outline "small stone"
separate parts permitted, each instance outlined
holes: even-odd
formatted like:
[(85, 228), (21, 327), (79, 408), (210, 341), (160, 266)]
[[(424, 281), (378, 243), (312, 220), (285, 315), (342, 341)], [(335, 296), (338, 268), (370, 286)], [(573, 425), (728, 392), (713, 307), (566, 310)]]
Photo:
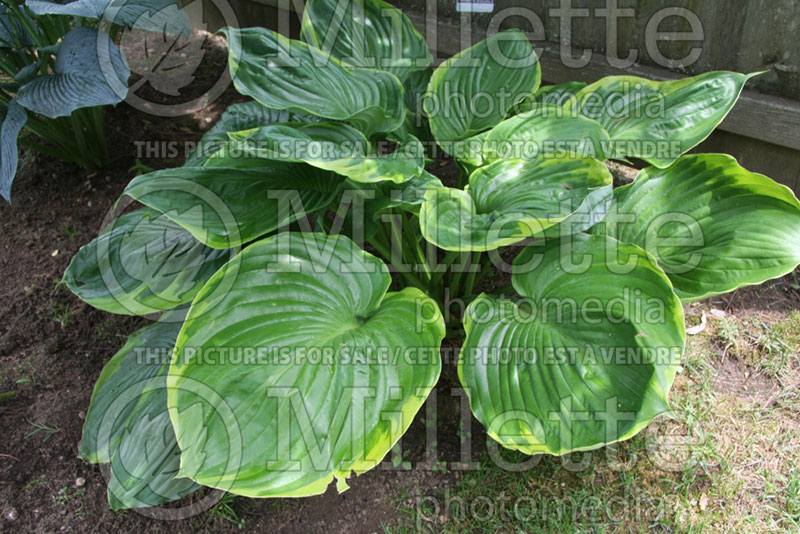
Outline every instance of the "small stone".
[(84, 486), (86, 482), (84, 477), (77, 477), (75, 481), (75, 486), (79, 488)]
[(3, 511), (3, 515), (6, 520), (11, 521), (15, 521), (18, 517), (16, 509), (12, 508), (8, 508)]
[(51, 253), (52, 258), (53, 257), (55, 257), (59, 254), (59, 250), (57, 249), (55, 250)]
[(79, 411), (78, 414), (79, 419), (84, 420), (85, 418), (85, 412), (83, 411)]

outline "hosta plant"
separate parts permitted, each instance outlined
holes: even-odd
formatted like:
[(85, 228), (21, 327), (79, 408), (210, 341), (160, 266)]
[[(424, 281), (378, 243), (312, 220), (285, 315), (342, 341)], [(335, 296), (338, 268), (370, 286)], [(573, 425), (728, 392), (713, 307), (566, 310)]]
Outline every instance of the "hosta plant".
[[(445, 335), (462, 342), (457, 371), (475, 416), (493, 439), (512, 450), (557, 455), (599, 447), (631, 437), (669, 408), (668, 397), (685, 345), (683, 304), (784, 275), (800, 264), (800, 204), (789, 189), (743, 168), (727, 155), (684, 154), (708, 136), (732, 108), (749, 76), (718, 71), (670, 83), (624, 77), (542, 88), (539, 62), (523, 32), (505, 30), (434, 67), (425, 41), (401, 12), (378, 0), (353, 3), (311, 0), (305, 8), (300, 42), (262, 28), (226, 29), (230, 69), (237, 91), (253, 99), (228, 108), (184, 166), (137, 176), (124, 191), (140, 205), (112, 222), (74, 257), (63, 280), (80, 299), (107, 312), (160, 317), (134, 334), (100, 373), (86, 418), (79, 454), (91, 462), (110, 463), (109, 501), (114, 508), (150, 506), (177, 499), (204, 485), (255, 498), (321, 494), (333, 480), (343, 490), (348, 478), (375, 467), (400, 438), (434, 386), (442, 369), (439, 346)], [(616, 188), (604, 161), (636, 159), (648, 164), (631, 184)], [(435, 176), (451, 158), (458, 172)]]
[[(11, 187), (18, 165), (17, 143), (22, 127), (39, 138), (22, 137), (21, 144), (86, 168), (96, 168), (108, 159), (105, 135), (103, 105), (117, 103), (124, 99), (127, 89), (128, 68), (119, 50), (106, 34), (96, 28), (77, 24), (69, 17), (59, 15), (65, 6), (53, 2), (37, 1), (3, 0), (0, 4), (0, 70), (7, 80), (0, 87), (0, 112), (2, 116), (2, 130), (0, 134), (0, 194), (6, 201), (11, 202)], [(58, 10), (48, 10), (47, 6), (57, 6)]]
[(159, 31), (164, 35), (188, 30), (188, 21), (172, 0), (73, 0), (66, 2), (46, 0), (0, 0), (0, 72), (5, 76), (0, 88), (0, 194), (7, 202), (11, 202), (11, 186), (18, 167), (18, 138), (23, 128), (32, 135), (21, 135), (19, 143), (29, 148), (76, 164), (87, 169), (96, 169), (109, 159), (105, 128), (105, 106), (119, 103), (126, 98), (130, 71), (123, 54), (106, 31), (116, 34), (120, 28), (135, 28), (150, 31)]

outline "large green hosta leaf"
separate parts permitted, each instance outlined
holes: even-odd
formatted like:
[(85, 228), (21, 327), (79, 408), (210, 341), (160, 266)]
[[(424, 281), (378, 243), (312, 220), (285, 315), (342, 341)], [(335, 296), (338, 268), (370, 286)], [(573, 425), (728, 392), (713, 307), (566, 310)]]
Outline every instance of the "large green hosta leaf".
[(162, 321), (134, 332), (125, 344), (104, 367), (95, 386), (85, 423), (79, 452), (80, 456), (94, 463), (111, 463), (111, 476), (108, 483), (108, 499), (113, 509), (153, 506), (181, 498), (199, 488), (197, 484), (187, 478), (176, 478), (180, 461), (180, 453), (167, 409), (166, 375), (175, 341), (182, 324), (179, 318), (170, 316)]
[(610, 198), (612, 193), (612, 177), (603, 163), (594, 159), (573, 157), (559, 158), (541, 157), (535, 160), (500, 160), (471, 173), (467, 190), (440, 188), (430, 190), (420, 211), (420, 226), (424, 237), (430, 242), (445, 250), (462, 251), (483, 251), (492, 250), (518, 242), (530, 237), (544, 236), (545, 232), (577, 212), (587, 213)]
[(428, 92), (423, 103), (425, 112), (429, 117), (431, 130), (436, 140), (446, 152), (453, 153), (452, 144), (469, 138), (494, 126), (504, 119), (507, 113), (514, 105), (537, 89), (541, 80), (541, 71), (537, 56), (523, 32), (516, 30), (509, 30), (497, 34), (452, 57), (440, 65), (434, 72), (429, 83)]
[(187, 158), (184, 166), (191, 167), (203, 166), (209, 158), (224, 148), (231, 140), (230, 133), (256, 129), (267, 125), (291, 121), (292, 122), (311, 123), (325, 120), (312, 115), (291, 113), (286, 110), (279, 110), (267, 108), (255, 101), (246, 102), (233, 104), (228, 107), (214, 126), (205, 133), (195, 149)]
[(344, 179), (333, 173), (302, 164), (270, 160), (240, 159), (229, 158), (214, 160), (219, 166), (185, 167), (161, 170), (136, 177), (123, 192), (140, 202), (161, 212), (187, 230), (199, 241), (213, 248), (225, 248), (236, 247), (296, 220), (304, 215), (327, 207), (337, 195)]
[(402, 81), (412, 72), (430, 65), (433, 59), (424, 39), (402, 11), (381, 0), (309, 0), (304, 7), (301, 37), (306, 42), (353, 66), (379, 69), (392, 73)]
[(226, 27), (223, 31), (227, 38), (229, 46), (229, 67), (236, 88), (240, 93), (250, 96), (266, 107), (316, 115), (331, 119), (349, 121), (368, 135), (395, 130), (404, 122), (405, 110), (402, 83), (393, 75), (384, 71), (351, 67), (303, 42), (290, 40), (274, 32), (261, 28), (235, 29)]
[(320, 122), (307, 124), (285, 123), (266, 126), (255, 130), (231, 133), (232, 140), (217, 154), (208, 160), (210, 164), (217, 164), (213, 161), (218, 158), (227, 158), (236, 153), (242, 153), (257, 158), (302, 162), (326, 170), (330, 170), (357, 182), (368, 183), (386, 181), (401, 183), (419, 175), (424, 169), (424, 149), (419, 140), (410, 135), (390, 154), (380, 154), (361, 132), (343, 123)]
[[(435, 303), (415, 288), (386, 294), (391, 279), (385, 265), (343, 236), (327, 237), (320, 234), (283, 233), (251, 245), (214, 276), (196, 298), (178, 339), (168, 381), (170, 412), (182, 452), (181, 474), (204, 484), (251, 497), (302, 496), (322, 493), (335, 477), (341, 490), (352, 472), (361, 473), (377, 465), (405, 430), (436, 382), (440, 371), (439, 345), (444, 333), (444, 323)], [(235, 275), (233, 286), (222, 299), (208, 298), (214, 286)], [(226, 402), (223, 410), (204, 392), (212, 391)]]
[[(506, 447), (529, 453), (564, 454), (571, 451), (590, 449), (631, 437), (656, 416), (668, 411), (667, 398), (684, 346), (684, 319), (681, 304), (664, 273), (642, 249), (602, 236), (574, 235), (567, 241), (554, 240), (542, 247), (528, 246), (514, 262), (513, 286), (523, 299), (514, 302), (482, 294), (466, 309), (466, 337), (459, 357), (458, 372), (476, 418), (486, 426), (489, 435)], [(618, 253), (623, 264), (618, 262), (612, 251)]]
[(69, 115), (76, 109), (117, 103), (123, 100), (127, 93), (127, 81), (130, 71), (119, 49), (104, 32), (85, 26), (80, 26), (70, 31), (63, 39), (55, 61), (54, 73), (38, 76), (20, 87), (16, 98), (21, 105), (30, 110), (52, 118)]
[(648, 168), (640, 172), (633, 184), (615, 190), (615, 201), (605, 222), (593, 229), (593, 233), (604, 233), (645, 248), (654, 256), (670, 278), (678, 295), (685, 301), (699, 300), (783, 275), (795, 269), (800, 262), (800, 204), (790, 189), (762, 175), (749, 172), (728, 155), (704, 154), (683, 157), (667, 169)]
[(97, 238), (81, 248), (71, 261), (64, 275), (63, 279), (72, 292), (90, 305), (108, 312), (129, 315), (144, 315), (174, 308), (189, 302), (216, 270), (232, 257), (232, 251), (212, 249), (204, 245), (167, 216), (147, 207), (121, 216), (103, 229)]
[(489, 161), (512, 158), (523, 159), (534, 159), (544, 154), (557, 154), (565, 155), (574, 154), (604, 160), (608, 158), (606, 152), (609, 148), (610, 138), (601, 124), (594, 120), (580, 116), (574, 117), (557, 108), (551, 107), (541, 107), (531, 111), (517, 115), (503, 121), (489, 131), (484, 138), (482, 149), (483, 156)]
[(565, 109), (598, 121), (608, 130), (619, 158), (630, 157), (640, 158), (658, 167), (667, 167), (680, 156), (706, 139), (732, 108), (739, 96), (745, 83), (752, 76), (730, 72), (718, 71), (680, 80), (660, 82), (629, 76), (616, 76), (604, 78), (586, 87), (565, 104)]

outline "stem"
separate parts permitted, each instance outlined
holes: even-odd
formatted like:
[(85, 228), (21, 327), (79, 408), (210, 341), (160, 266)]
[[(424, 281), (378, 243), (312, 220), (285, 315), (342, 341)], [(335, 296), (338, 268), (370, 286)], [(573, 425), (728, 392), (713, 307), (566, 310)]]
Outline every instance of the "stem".
[(405, 225), (406, 230), (403, 234), (408, 248), (413, 255), (412, 262), (417, 265), (417, 272), (421, 271), (427, 283), (430, 283), (431, 277), (431, 272), (423, 251), (420, 245), (420, 238), (411, 228), (411, 222), (400, 214), (401, 221), (408, 224)]
[(472, 260), (470, 266), (470, 271), (467, 276), (466, 283), (465, 296), (470, 296), (473, 292), (476, 276), (482, 269), (479, 268), (480, 264), (481, 256), (482, 252), (472, 252)]
[(452, 264), (459, 252), (455, 251), (447, 251), (447, 252), (441, 263), (433, 273), (430, 282), (433, 285), (438, 284), (449, 270)]
[(20, 145), (49, 155), (62, 160), (74, 163), (76, 163), (73, 157), (68, 153), (58, 148), (53, 147), (34, 142), (25, 138), (20, 138), (18, 142)]
[(373, 238), (367, 242), (372, 246), (383, 256), (389, 260), (390, 264), (393, 268), (393, 272), (401, 275), (406, 282), (408, 284), (418, 288), (424, 291), (427, 291), (427, 287), (419, 280), (409, 273), (401, 271), (391, 262), (391, 253), (384, 244), (383, 244), (377, 239)]

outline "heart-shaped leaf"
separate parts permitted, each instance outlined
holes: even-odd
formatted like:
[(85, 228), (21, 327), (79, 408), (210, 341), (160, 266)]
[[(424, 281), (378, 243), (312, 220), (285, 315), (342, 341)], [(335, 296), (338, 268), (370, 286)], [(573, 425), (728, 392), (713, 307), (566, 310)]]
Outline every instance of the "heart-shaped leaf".
[(381, 0), (309, 0), (306, 4), (303, 13), (301, 38), (309, 44), (328, 53), (344, 62), (357, 67), (375, 68), (392, 73), (403, 81), (414, 71), (425, 68), (432, 63), (433, 59), (424, 39), (402, 11)]
[(79, 455), (93, 463), (111, 463), (111, 476), (108, 483), (108, 500), (113, 509), (154, 506), (179, 499), (200, 488), (197, 484), (187, 478), (175, 478), (180, 464), (180, 453), (167, 409), (166, 374), (169, 368), (169, 360), (182, 322), (170, 315), (168, 319), (139, 330), (130, 335), (126, 343), (103, 368), (95, 386), (84, 426)]
[(17, 170), (18, 160), (17, 140), (20, 132), (27, 119), (27, 115), (24, 109), (17, 101), (12, 99), (4, 111), (0, 128), (0, 194), (6, 201), (11, 202), (11, 186)]
[(223, 31), (228, 40), (230, 72), (237, 90), (267, 107), (311, 114), (331, 119), (349, 121), (369, 136), (378, 132), (392, 132), (404, 122), (405, 110), (402, 84), (392, 74), (377, 70), (351, 67), (305, 43), (288, 39), (274, 32), (261, 28), (234, 29), (226, 27)]
[(605, 233), (620, 240), (641, 246), (654, 256), (670, 278), (678, 295), (685, 301), (700, 300), (748, 285), (758, 284), (793, 271), (800, 263), (800, 204), (790, 189), (762, 175), (749, 172), (728, 155), (703, 154), (682, 157), (667, 169), (647, 168), (640, 172), (633, 184), (615, 190), (613, 205), (605, 221), (593, 229), (593, 233)]
[(569, 218), (576, 212), (589, 213), (590, 207), (602, 202), (604, 198), (610, 199), (612, 192), (612, 176), (602, 162), (589, 158), (557, 158), (541, 157), (535, 160), (500, 160), (476, 170), (470, 175), (468, 188), (464, 191), (450, 188), (440, 188), (429, 191), (420, 211), (420, 225), (424, 238), (442, 249), (456, 251), (488, 251), (519, 242), (527, 238), (544, 236), (546, 231)]
[(73, 293), (92, 306), (113, 313), (132, 315), (144, 315), (178, 307), (191, 301), (199, 289), (221, 265), (232, 257), (233, 251), (212, 249), (204, 245), (167, 216), (149, 208), (145, 208), (123, 215), (104, 228), (98, 237), (80, 249), (68, 266), (63, 280)]
[(747, 80), (753, 76), (730, 72), (718, 71), (680, 80), (660, 82), (629, 76), (606, 77), (586, 87), (565, 104), (566, 110), (598, 121), (606, 128), (614, 144), (617, 158), (638, 157), (660, 168), (668, 166), (680, 156), (707, 138), (726, 116), (737, 100)]
[(266, 160), (222, 158), (214, 160), (217, 166), (175, 168), (162, 170), (142, 175), (131, 181), (124, 193), (161, 212), (187, 230), (199, 241), (213, 248), (232, 248), (262, 236), (305, 215), (327, 207), (339, 192), (343, 179), (335, 174), (303, 164)]
[(231, 133), (233, 141), (208, 161), (213, 164), (216, 158), (228, 158), (232, 154), (240, 153), (253, 157), (307, 163), (318, 168), (333, 171), (356, 182), (368, 183), (386, 181), (402, 183), (424, 171), (424, 149), (420, 141), (410, 135), (392, 153), (380, 154), (361, 132), (343, 123), (320, 122), (305, 124), (289, 123), (266, 126), (252, 131)]
[(127, 93), (127, 82), (130, 72), (118, 48), (105, 33), (86, 26), (81, 26), (72, 30), (64, 37), (55, 61), (54, 73), (39, 76), (20, 87), (17, 97), (18, 102), (27, 109), (51, 118), (70, 115), (77, 108), (115, 104), (123, 100)]
[(466, 139), (491, 128), (504, 119), (509, 109), (534, 92), (539, 86), (541, 79), (541, 71), (537, 56), (523, 32), (516, 30), (509, 30), (497, 34), (457, 54), (440, 65), (432, 75), (423, 104), (425, 112), (429, 116), (431, 130), (436, 140), (446, 152), (453, 153), (452, 144)]
[(685, 337), (683, 309), (665, 274), (642, 249), (606, 237), (577, 234), (563, 241), (553, 239), (546, 246), (529, 246), (515, 259), (512, 283), (522, 300), (503, 300), (483, 294), (467, 307), (465, 324), (466, 336), (459, 358), (458, 372), (476, 418), (487, 427), (487, 433), (506, 447), (530, 454), (543, 453), (560, 455), (571, 451), (592, 449), (633, 436), (657, 415), (668, 411), (667, 398), (683, 350)]
[[(168, 403), (182, 453), (181, 475), (238, 494), (257, 497), (302, 496), (321, 494), (335, 477), (340, 490), (346, 488), (345, 478), (375, 467), (407, 428), (438, 378), (440, 370), (439, 346), (444, 334), (444, 322), (435, 303), (416, 288), (408, 288), (398, 293), (386, 293), (391, 281), (387, 267), (343, 236), (328, 237), (320, 234), (283, 233), (253, 244), (217, 273), (196, 298), (179, 335), (168, 381)], [(212, 390), (224, 400), (231, 417), (213, 417), (205, 390)], [(207, 290), (235, 275), (232, 287), (223, 298), (208, 298)], [(212, 355), (224, 348), (230, 356), (223, 361)], [(202, 407), (192, 415), (186, 408), (198, 404)]]

